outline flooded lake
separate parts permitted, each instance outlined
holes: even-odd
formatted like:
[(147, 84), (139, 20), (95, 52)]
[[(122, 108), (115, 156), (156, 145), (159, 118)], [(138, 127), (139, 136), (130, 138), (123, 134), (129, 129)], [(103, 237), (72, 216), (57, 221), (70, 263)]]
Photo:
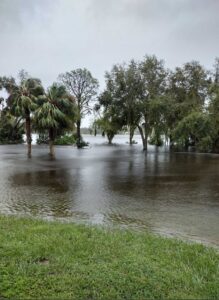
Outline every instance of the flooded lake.
[(101, 137), (86, 136), (85, 140), (90, 142), (90, 148), (79, 150), (71, 146), (62, 146), (56, 147), (56, 160), (51, 160), (48, 155), (48, 148), (44, 146), (33, 146), (33, 156), (30, 160), (26, 156), (26, 149), (24, 145), (12, 146), (0, 146), (0, 213), (32, 216), (78, 222), (133, 228), (139, 230), (148, 230), (169, 236), (173, 236), (198, 241), (219, 247), (219, 155), (184, 153), (171, 153), (164, 149), (160, 149), (150, 146), (147, 153), (143, 152), (139, 137), (133, 138), (140, 143), (132, 146), (127, 145), (128, 136), (117, 136), (114, 141), (117, 145), (109, 146), (105, 144), (105, 139)]

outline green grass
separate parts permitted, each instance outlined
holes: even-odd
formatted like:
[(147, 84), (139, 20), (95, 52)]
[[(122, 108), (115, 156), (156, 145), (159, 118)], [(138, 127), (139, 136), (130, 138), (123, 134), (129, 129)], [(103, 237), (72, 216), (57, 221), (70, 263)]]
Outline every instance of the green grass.
[(210, 299), (219, 299), (219, 255), (217, 251), (198, 244), (189, 244), (176, 240), (163, 238), (146, 233), (139, 233), (123, 230), (114, 230), (70, 224), (66, 224), (28, 219), (0, 216), (0, 299), (8, 298), (19, 299), (35, 298), (34, 299), (124, 299)]

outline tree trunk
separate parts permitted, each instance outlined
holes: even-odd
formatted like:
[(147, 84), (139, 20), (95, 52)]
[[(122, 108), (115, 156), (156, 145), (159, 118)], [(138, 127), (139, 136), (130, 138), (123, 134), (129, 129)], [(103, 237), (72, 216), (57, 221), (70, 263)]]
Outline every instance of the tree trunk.
[(170, 149), (174, 147), (174, 144), (172, 134), (170, 134), (169, 137), (169, 145)]
[(113, 141), (114, 134), (110, 133), (107, 133), (108, 143), (110, 146), (112, 143), (112, 139)]
[(189, 148), (189, 140), (187, 138), (185, 141), (184, 147), (187, 152)]
[(147, 151), (147, 137), (144, 133), (142, 128), (139, 124), (138, 127), (142, 140), (143, 148), (144, 151)]
[(213, 145), (212, 150), (213, 153), (219, 153), (219, 138), (217, 138)]
[(28, 112), (26, 112), (26, 123), (25, 121), (26, 125), (25, 123), (26, 127), (26, 133), (27, 149), (27, 154), (30, 159), (31, 156), (31, 149), (32, 151), (31, 146), (32, 141), (31, 134), (31, 124), (30, 113)]
[(77, 148), (80, 148), (81, 146), (81, 120), (79, 120), (76, 122), (77, 130)]
[(129, 144), (132, 145), (133, 144), (133, 140), (134, 132), (135, 128), (131, 126), (130, 125), (129, 136)]
[(53, 128), (50, 128), (49, 131), (49, 151), (50, 151), (49, 153), (52, 158), (56, 157), (55, 156), (54, 145), (54, 132)]

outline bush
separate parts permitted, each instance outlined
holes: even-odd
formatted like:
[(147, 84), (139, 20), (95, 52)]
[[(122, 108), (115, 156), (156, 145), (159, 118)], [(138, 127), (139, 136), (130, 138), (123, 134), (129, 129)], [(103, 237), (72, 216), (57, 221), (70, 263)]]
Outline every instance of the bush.
[[(89, 144), (90, 143), (86, 142), (81, 138), (80, 142), (78, 144), (76, 134), (72, 134), (70, 135), (66, 134), (61, 136), (56, 137), (55, 141), (54, 142), (55, 145), (74, 145), (76, 144), (78, 148), (83, 148), (88, 146)], [(48, 144), (49, 142), (49, 138), (47, 134), (40, 134), (37, 140), (37, 144)]]
[(74, 134), (68, 135), (66, 133), (66, 135), (58, 137), (55, 140), (55, 144), (58, 145), (72, 145), (76, 143), (76, 140)]
[(23, 128), (23, 124), (15, 117), (6, 111), (2, 111), (1, 113), (0, 120), (0, 144), (15, 144), (24, 143), (23, 138), (22, 136), (24, 132)]
[(204, 152), (211, 152), (213, 147), (213, 142), (211, 137), (209, 136), (207, 136), (203, 138), (198, 142), (197, 147), (199, 151)]
[(43, 144), (48, 144), (49, 143), (49, 139), (48, 135), (44, 134), (40, 134), (38, 138), (37, 137), (37, 141), (36, 141), (38, 145)]
[(149, 141), (149, 144), (157, 146), (163, 146), (163, 141), (161, 137), (159, 136), (155, 136), (155, 135), (151, 137)]
[(89, 143), (84, 141), (81, 137), (80, 141), (76, 141), (78, 142), (76, 143), (78, 148), (83, 148), (89, 146)]

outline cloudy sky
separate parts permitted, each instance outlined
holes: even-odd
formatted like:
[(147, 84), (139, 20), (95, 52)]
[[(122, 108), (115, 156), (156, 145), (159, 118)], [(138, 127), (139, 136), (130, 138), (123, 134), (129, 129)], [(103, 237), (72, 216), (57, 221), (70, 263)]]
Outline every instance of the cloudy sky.
[(67, 71), (80, 67), (87, 67), (98, 80), (102, 89), (104, 85), (104, 72), (110, 69), (113, 64), (130, 60), (131, 58), (140, 59), (146, 54), (154, 54), (166, 61), (166, 67), (173, 68), (193, 59), (198, 60), (205, 66), (209, 68), (213, 65), (215, 57), (219, 55), (219, 0), (80, 0), (0, 0), (0, 75), (16, 75), (20, 69), (25, 69), (33, 76), (41, 78), (46, 87), (56, 80), (58, 74)]

